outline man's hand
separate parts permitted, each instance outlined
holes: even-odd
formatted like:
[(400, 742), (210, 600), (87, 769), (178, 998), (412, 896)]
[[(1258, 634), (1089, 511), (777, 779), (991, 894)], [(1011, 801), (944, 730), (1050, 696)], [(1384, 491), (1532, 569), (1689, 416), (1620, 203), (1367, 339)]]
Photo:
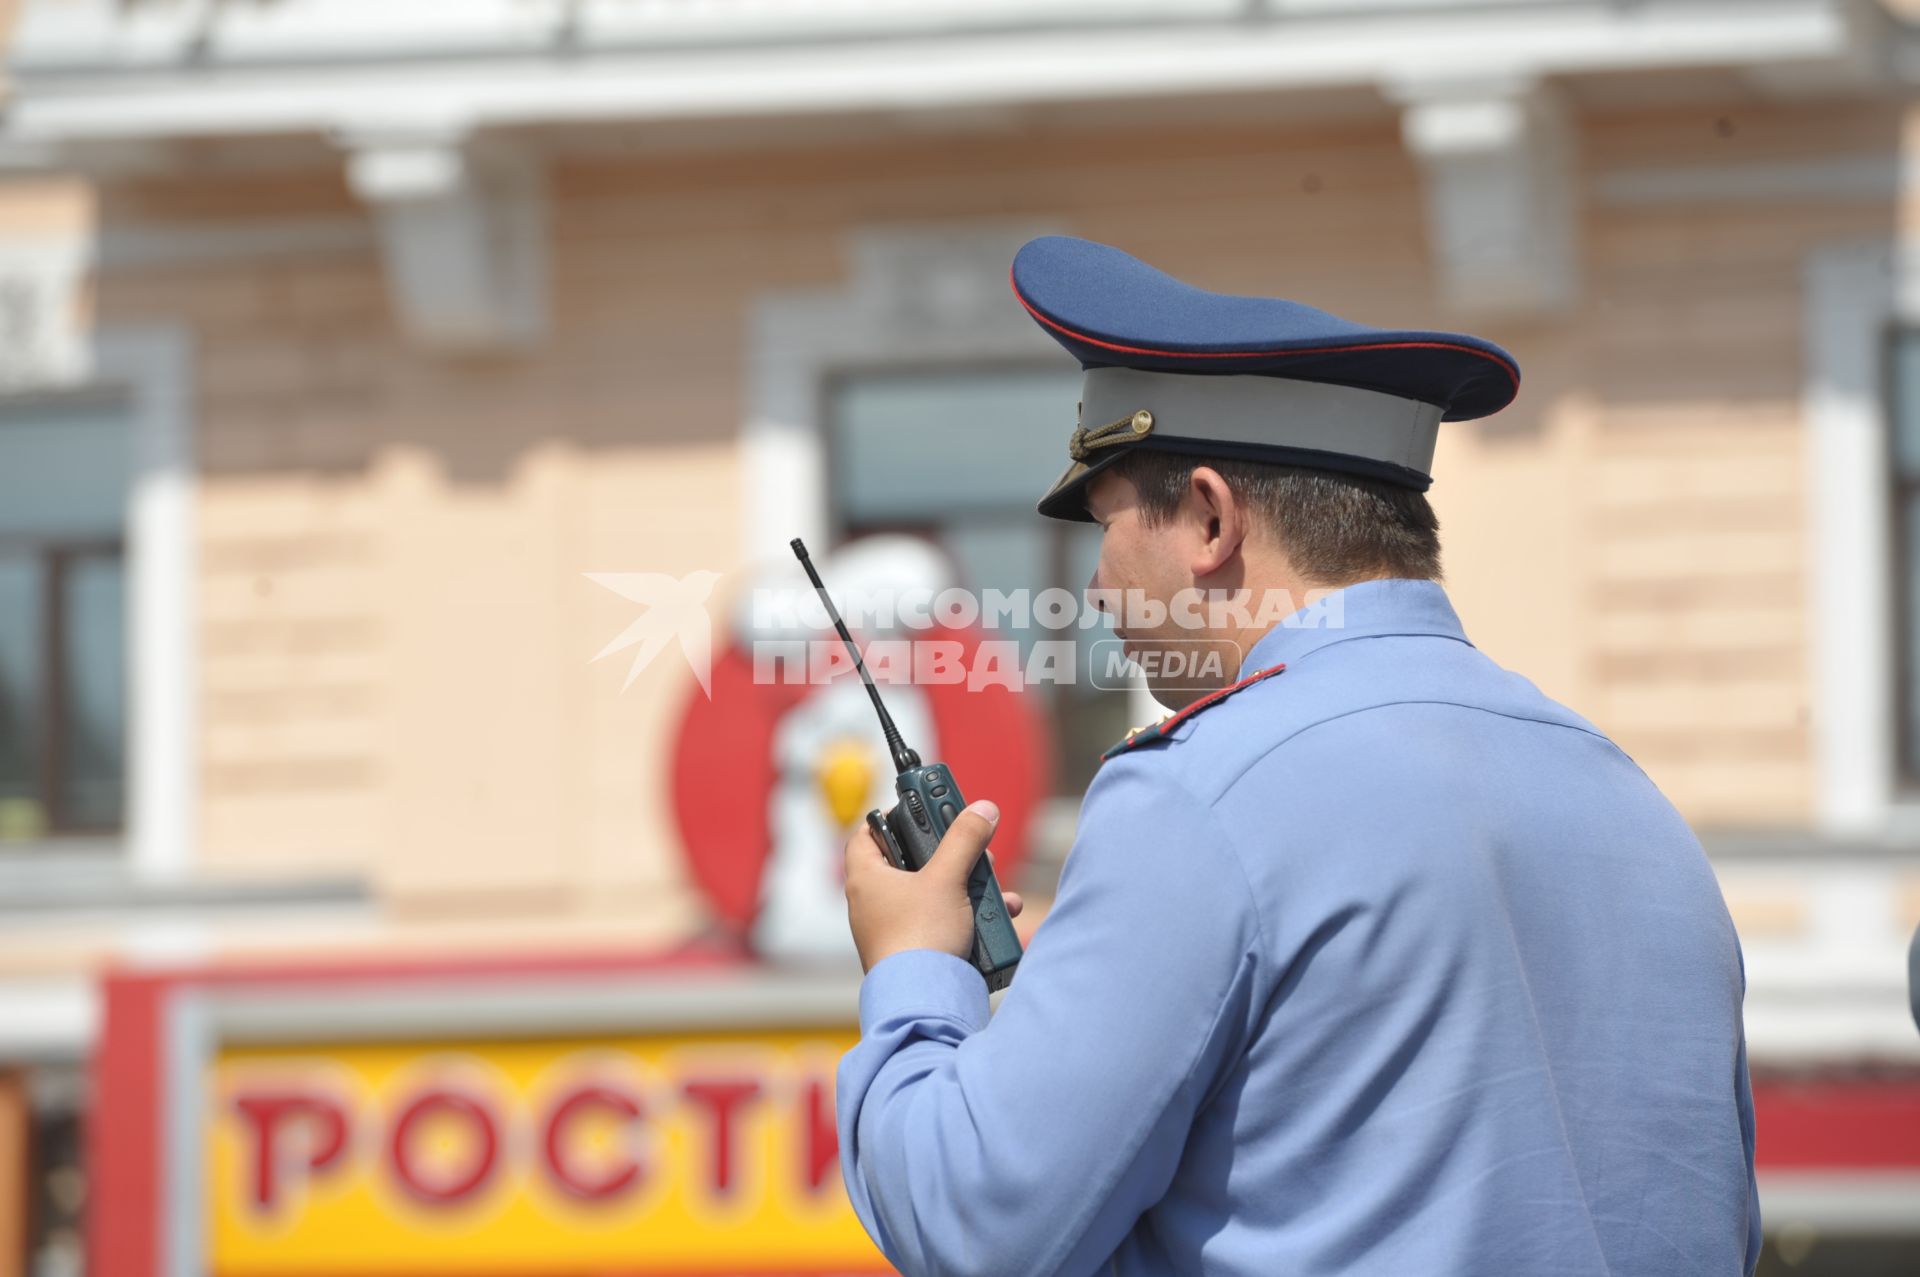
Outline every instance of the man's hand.
[[(853, 832), (845, 851), (845, 878), (850, 926), (865, 971), (889, 955), (905, 950), (925, 947), (969, 959), (974, 937), (973, 909), (966, 892), (966, 881), (1000, 819), (997, 806), (985, 800), (971, 803), (954, 822), (925, 866), (915, 873), (891, 866), (864, 822)], [(1009, 918), (1019, 915), (1023, 904), (1016, 893), (1004, 892)]]

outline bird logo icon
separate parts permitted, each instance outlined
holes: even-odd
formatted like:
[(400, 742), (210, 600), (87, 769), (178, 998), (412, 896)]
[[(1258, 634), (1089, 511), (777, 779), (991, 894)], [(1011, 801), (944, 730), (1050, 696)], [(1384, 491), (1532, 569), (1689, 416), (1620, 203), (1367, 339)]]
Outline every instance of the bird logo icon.
[(660, 573), (584, 573), (587, 578), (630, 601), (644, 605), (647, 610), (611, 640), (592, 659), (592, 663), (631, 647), (636, 648), (622, 687), (623, 692), (670, 642), (676, 640), (704, 693), (711, 699), (711, 622), (705, 605), (722, 574), (707, 570), (697, 570), (679, 578)]

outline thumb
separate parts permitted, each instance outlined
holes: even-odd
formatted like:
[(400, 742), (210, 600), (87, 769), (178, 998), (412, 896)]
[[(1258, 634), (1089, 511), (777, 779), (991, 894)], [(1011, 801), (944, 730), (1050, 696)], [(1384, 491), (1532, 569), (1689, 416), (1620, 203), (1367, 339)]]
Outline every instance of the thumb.
[(956, 882), (964, 882), (985, 849), (997, 825), (1000, 815), (997, 805), (987, 800), (976, 800), (960, 813), (941, 840), (935, 854), (921, 872), (935, 871)]

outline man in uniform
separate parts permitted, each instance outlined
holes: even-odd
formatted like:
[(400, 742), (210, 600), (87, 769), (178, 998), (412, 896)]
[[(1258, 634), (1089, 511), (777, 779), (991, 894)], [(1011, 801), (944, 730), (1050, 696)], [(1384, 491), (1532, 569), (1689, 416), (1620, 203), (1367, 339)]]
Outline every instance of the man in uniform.
[[(1210, 687), (1154, 686), (1174, 717), (1114, 748), (1088, 792), (1056, 900), (995, 1015), (973, 966), (965, 876), (992, 834), (992, 803), (971, 805), (918, 875), (892, 869), (863, 830), (846, 848), (849, 917), (864, 964), (860, 1041), (839, 1070), (838, 1116), (845, 1181), (860, 1219), (903, 1274), (1092, 1275), (1703, 1277), (1752, 1273), (1760, 1247), (1739, 943), (1698, 840), (1640, 769), (1596, 728), (1473, 648), (1439, 583), (1437, 526), (1424, 494), (1438, 422), (1497, 412), (1518, 390), (1514, 360), (1489, 342), (1454, 334), (1375, 330), (1295, 303), (1202, 292), (1101, 244), (1053, 236), (1026, 245), (1012, 271), (1019, 301), (1085, 368), (1081, 427), (1042, 514), (1098, 522), (1105, 532), (1093, 586), (1170, 605), (1185, 592), (1231, 592), (1251, 603), (1181, 629), (1174, 606), (1117, 618), (1129, 648), (1151, 671), (1155, 654), (1196, 639), (1228, 658)], [(1304, 605), (1274, 621), (1272, 596)]]

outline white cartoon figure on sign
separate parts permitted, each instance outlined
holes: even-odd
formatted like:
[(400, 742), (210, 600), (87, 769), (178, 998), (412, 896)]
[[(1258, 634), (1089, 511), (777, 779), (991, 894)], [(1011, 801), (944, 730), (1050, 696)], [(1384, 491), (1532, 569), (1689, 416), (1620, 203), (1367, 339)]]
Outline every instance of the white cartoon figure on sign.
[[(871, 809), (887, 809), (895, 803), (894, 774), (875, 712), (858, 677), (849, 675), (813, 689), (780, 720), (773, 735), (775, 782), (768, 801), (772, 841), (750, 939), (759, 954), (778, 960), (854, 960), (857, 956), (846, 921), (843, 856), (846, 840)], [(953, 581), (952, 570), (943, 556), (928, 542), (905, 536), (877, 536), (857, 541), (826, 557), (820, 572), (837, 600), (930, 597)], [(941, 757), (930, 706), (924, 692), (903, 682), (881, 686), (881, 695), (904, 738), (926, 758)], [(856, 642), (914, 639), (916, 631), (903, 627), (880, 628), (869, 625), (855, 632)], [(832, 630), (808, 631), (808, 641), (839, 641)]]

